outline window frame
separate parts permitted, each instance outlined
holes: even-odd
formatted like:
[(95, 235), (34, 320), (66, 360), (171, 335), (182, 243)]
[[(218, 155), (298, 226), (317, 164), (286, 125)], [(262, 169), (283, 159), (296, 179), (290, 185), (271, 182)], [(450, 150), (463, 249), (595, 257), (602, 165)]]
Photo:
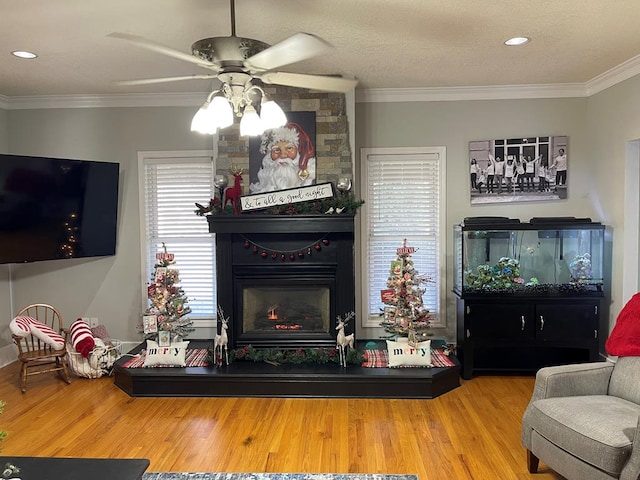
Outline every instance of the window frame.
[[(141, 313), (148, 309), (147, 286), (154, 264), (149, 265), (147, 261), (149, 257), (147, 250), (147, 223), (145, 219), (146, 215), (146, 179), (145, 168), (148, 162), (153, 160), (168, 161), (174, 159), (177, 163), (206, 158), (210, 160), (212, 165), (211, 196), (215, 194), (215, 187), (212, 182), (216, 170), (214, 150), (191, 150), (187, 151), (138, 151), (138, 178), (140, 233), (141, 275)], [(192, 318), (194, 328), (217, 327), (216, 312), (212, 311), (211, 316)], [(215, 234), (211, 234), (214, 241), (214, 259), (215, 257)], [(201, 202), (208, 203), (209, 198), (203, 198)], [(216, 280), (214, 271), (213, 281), (214, 285)], [(201, 219), (206, 225), (206, 217)], [(195, 216), (195, 204), (193, 210)], [(177, 267), (181, 269), (178, 262)]]
[[(361, 316), (361, 326), (367, 328), (375, 327), (380, 328), (381, 318), (379, 312), (369, 312), (369, 294), (368, 263), (369, 253), (368, 234), (370, 227), (369, 209), (366, 201), (369, 197), (368, 158), (372, 156), (418, 156), (422, 155), (437, 156), (438, 170), (438, 189), (437, 196), (439, 215), (437, 223), (438, 251), (436, 260), (439, 288), (437, 294), (439, 305), (439, 311), (432, 312), (432, 326), (438, 328), (445, 328), (447, 320), (446, 283), (446, 217), (446, 147), (442, 146), (435, 147), (388, 147), (360, 148), (360, 173), (361, 183), (360, 188), (361, 196), (365, 201), (360, 214), (360, 237), (361, 253), (359, 257), (359, 263), (361, 275), (361, 296), (360, 300)], [(395, 258), (395, 251), (390, 251), (389, 256), (389, 262)], [(399, 241), (403, 235), (399, 234)]]

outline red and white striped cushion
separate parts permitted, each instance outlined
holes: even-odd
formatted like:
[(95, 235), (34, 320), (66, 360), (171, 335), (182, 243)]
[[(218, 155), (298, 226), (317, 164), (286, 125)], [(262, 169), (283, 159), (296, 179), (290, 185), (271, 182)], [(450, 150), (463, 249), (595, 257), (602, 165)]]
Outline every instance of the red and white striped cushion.
[(63, 350), (65, 342), (65, 338), (48, 326), (42, 323), (32, 319), (31, 324), (30, 322), (31, 333), (35, 336), (40, 340), (49, 345), (55, 350)]
[(64, 347), (65, 340), (63, 336), (46, 325), (29, 316), (16, 316), (10, 323), (10, 329), (15, 336), (26, 337), (30, 334), (32, 334), (40, 340), (49, 345), (55, 350), (62, 350)]
[(70, 325), (69, 332), (72, 344), (76, 352), (80, 353), (83, 358), (88, 358), (95, 345), (95, 340), (92, 332), (87, 323), (80, 319), (78, 319)]
[(17, 316), (11, 320), (10, 324), (10, 328), (11, 332), (15, 335), (23, 338), (28, 336), (31, 332), (30, 325), (32, 321), (36, 321), (32, 318), (27, 316)]

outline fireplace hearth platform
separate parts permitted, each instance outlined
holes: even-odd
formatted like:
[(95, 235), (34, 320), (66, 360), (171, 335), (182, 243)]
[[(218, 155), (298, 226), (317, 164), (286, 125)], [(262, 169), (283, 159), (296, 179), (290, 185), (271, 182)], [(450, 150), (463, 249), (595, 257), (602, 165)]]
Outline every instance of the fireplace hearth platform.
[[(353, 364), (344, 369), (335, 364), (285, 364), (274, 366), (263, 362), (257, 363), (245, 361), (234, 362), (227, 366), (218, 367), (160, 368), (123, 368), (122, 365), (130, 358), (125, 356), (114, 365), (114, 384), (132, 397), (285, 397), (332, 398), (381, 398), (432, 399), (460, 386), (460, 363), (452, 356), (456, 366), (447, 368), (364, 368)], [(193, 340), (190, 348), (208, 348), (212, 342)], [(135, 353), (142, 348), (142, 343), (131, 352)]]

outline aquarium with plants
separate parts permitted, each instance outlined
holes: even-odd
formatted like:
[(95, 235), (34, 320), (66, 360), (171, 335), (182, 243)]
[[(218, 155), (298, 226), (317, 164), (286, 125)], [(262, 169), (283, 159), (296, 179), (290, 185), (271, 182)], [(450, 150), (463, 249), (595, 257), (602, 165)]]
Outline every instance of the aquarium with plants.
[(541, 295), (602, 295), (604, 284), (603, 266), (605, 226), (588, 218), (560, 217), (548, 217), (532, 218), (529, 222), (503, 217), (470, 217), (454, 227), (454, 291), (458, 296), (502, 294), (507, 293)]

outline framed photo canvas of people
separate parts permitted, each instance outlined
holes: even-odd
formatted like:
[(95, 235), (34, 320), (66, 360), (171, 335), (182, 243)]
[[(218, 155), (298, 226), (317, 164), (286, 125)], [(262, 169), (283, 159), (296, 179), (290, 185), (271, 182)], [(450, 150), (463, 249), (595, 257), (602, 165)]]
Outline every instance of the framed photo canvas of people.
[(508, 138), (474, 141), (469, 142), (469, 187), (471, 204), (505, 203), (559, 200), (567, 199), (568, 161), (568, 136), (525, 136), (521, 138)]
[(250, 194), (256, 194), (312, 185), (316, 183), (317, 165), (315, 152), (316, 134), (316, 112), (287, 112), (288, 121), (285, 126), (265, 131), (261, 136), (249, 138), (249, 188)]

